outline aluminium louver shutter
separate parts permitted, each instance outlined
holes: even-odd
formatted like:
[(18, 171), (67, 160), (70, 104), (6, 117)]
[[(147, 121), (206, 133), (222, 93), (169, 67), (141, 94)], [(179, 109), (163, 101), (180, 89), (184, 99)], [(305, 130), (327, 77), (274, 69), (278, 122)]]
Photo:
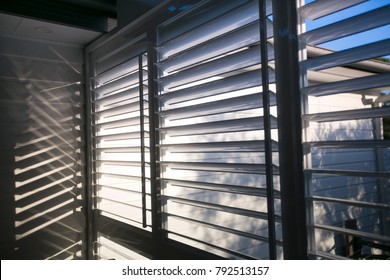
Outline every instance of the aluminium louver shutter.
[[(308, 56), (301, 61), (302, 74), (307, 77), (306, 84), (302, 84), (302, 95), (306, 101), (303, 118), (305, 126), (306, 171), (309, 241), (309, 256), (316, 258), (334, 259), (347, 257), (354, 258), (381, 258), (389, 256), (390, 234), (389, 228), (390, 206), (390, 172), (388, 163), (390, 142), (383, 139), (381, 132), (381, 119), (390, 115), (389, 107), (381, 106), (379, 94), (390, 90), (390, 65), (372, 59), (390, 54), (390, 37), (372, 42), (364, 41), (357, 46), (338, 51), (331, 51), (321, 48), (324, 43), (344, 40), (346, 46), (352, 35), (390, 25), (390, 5), (382, 6), (332, 23), (328, 22), (318, 28), (301, 33), (299, 38)], [(330, 20), (335, 13), (367, 1), (327, 1), (319, 0), (298, 8), (298, 13), (303, 19), (318, 20), (327, 16)]]
[(98, 57), (94, 59), (94, 74), (91, 80), (91, 99), (92, 165), (93, 209), (96, 217), (94, 221), (97, 234), (95, 248), (96, 258), (113, 258), (118, 259), (141, 258), (143, 257), (120, 245), (121, 241), (117, 241), (114, 233), (121, 229), (115, 225), (115, 221), (149, 232), (151, 231), (150, 171), (149, 165), (150, 161), (149, 148), (148, 63), (144, 34), (117, 49), (110, 49), (107, 54), (94, 54)]
[[(229, 258), (270, 258), (270, 247), (276, 246), (277, 254), (281, 257), (281, 234), (278, 177), (278, 166), (274, 74), (272, 69), (273, 51), (272, 45), (266, 41), (260, 41), (258, 1), (202, 1), (176, 17), (158, 26), (157, 52), (159, 121), (159, 159), (163, 231), (166, 238), (181, 242)], [(267, 181), (274, 199), (268, 200), (276, 214), (267, 211)], [(266, 18), (266, 37), (272, 37), (272, 21)], [(266, 71), (269, 77), (266, 87), (262, 85), (262, 75)], [(262, 69), (261, 47), (268, 50)], [(276, 231), (276, 240), (269, 241), (270, 227)], [(271, 90), (266, 92), (268, 99), (263, 105), (263, 87)], [(268, 2), (266, 11), (269, 16), (272, 10)], [(267, 107), (273, 114), (264, 113)], [(271, 175), (267, 180), (266, 172)]]

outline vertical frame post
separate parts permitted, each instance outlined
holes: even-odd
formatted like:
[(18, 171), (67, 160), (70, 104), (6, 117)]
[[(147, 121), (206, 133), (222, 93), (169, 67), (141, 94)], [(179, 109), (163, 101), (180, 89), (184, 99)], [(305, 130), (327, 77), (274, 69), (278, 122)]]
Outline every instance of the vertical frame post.
[(292, 0), (283, 1), (278, 0), (272, 0), (273, 8), (275, 68), (277, 94), (278, 118), (279, 144), (280, 175), (283, 239), (284, 259), (307, 259), (307, 246), (305, 192), (305, 185), (303, 165), (302, 130), (300, 84), (298, 56), (297, 16), (296, 1)]
[(93, 68), (92, 70), (91, 63), (90, 54), (86, 51), (85, 54), (86, 61), (85, 68), (85, 75), (86, 79), (85, 84), (85, 116), (86, 120), (85, 139), (85, 156), (86, 160), (85, 175), (84, 207), (85, 221), (86, 222), (85, 229), (85, 242), (84, 250), (86, 259), (93, 259), (95, 252), (96, 230), (96, 226), (94, 218), (94, 195), (95, 189), (93, 189), (93, 182), (95, 181), (94, 174), (94, 163), (93, 156), (94, 158), (93, 145), (94, 141), (93, 136), (93, 114), (94, 108), (92, 103), (93, 99), (94, 80), (87, 77), (94, 77)]
[[(153, 255), (154, 259), (159, 259), (161, 254), (160, 246), (162, 245), (162, 229), (161, 206), (161, 190), (159, 178), (160, 176), (160, 167), (158, 163), (160, 156), (157, 146), (159, 142), (159, 136), (156, 130), (158, 127), (159, 120), (156, 113), (158, 109), (158, 102), (157, 95), (158, 91), (156, 82), (157, 77), (156, 60), (156, 52), (155, 48), (156, 42), (156, 29), (151, 28), (148, 33), (148, 48), (147, 52), (148, 56), (148, 89), (149, 111), (150, 155), (150, 171), (151, 193), (152, 230), (153, 247), (154, 249)], [(154, 27), (154, 24), (150, 25)]]
[(274, 203), (274, 194), (273, 167), (272, 152), (273, 154), (271, 131), (270, 106), (269, 87), (268, 57), (267, 34), (267, 25), (266, 4), (266, 0), (259, 0), (259, 11), (260, 33), (261, 69), (262, 83), (263, 110), (264, 114), (263, 120), (264, 120), (265, 155), (266, 163), (266, 178), (267, 200), (268, 228), (269, 250), (269, 259), (275, 260), (277, 255), (276, 250), (275, 216)]
[(145, 160), (145, 156), (144, 123), (144, 106), (143, 99), (144, 101), (143, 80), (143, 57), (142, 59), (143, 54), (138, 56), (139, 80), (139, 100), (140, 122), (140, 141), (141, 163), (141, 180), (142, 202), (142, 220), (143, 228), (147, 228), (146, 207), (146, 178), (145, 169), (146, 165)]

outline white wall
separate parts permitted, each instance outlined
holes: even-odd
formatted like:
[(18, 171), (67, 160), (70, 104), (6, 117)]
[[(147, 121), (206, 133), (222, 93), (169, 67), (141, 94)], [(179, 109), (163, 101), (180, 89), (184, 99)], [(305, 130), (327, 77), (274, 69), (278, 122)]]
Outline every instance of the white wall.
[[(370, 202), (381, 202), (380, 193), (381, 184), (389, 184), (376, 178), (344, 176), (332, 176), (318, 175), (312, 179), (312, 187), (313, 195), (320, 196)], [(375, 148), (328, 148), (326, 149), (312, 149), (311, 158), (312, 167), (320, 169), (364, 171), (378, 171), (378, 156)], [(385, 221), (381, 221), (383, 213), (379, 210), (321, 202), (316, 202), (314, 206), (314, 222), (320, 224), (343, 227), (345, 220), (356, 219), (358, 229), (364, 232), (384, 234), (382, 226)], [(309, 141), (332, 141), (355, 140), (370, 140), (375, 139), (374, 132), (374, 121), (370, 119), (360, 119), (351, 121), (341, 121), (318, 123), (311, 123), (309, 130)], [(360, 94), (341, 94), (336, 96), (314, 97), (309, 97), (309, 113), (338, 111), (368, 108), (372, 106), (363, 106)], [(344, 254), (343, 249), (344, 243), (343, 236), (329, 232), (318, 230), (316, 234), (317, 249), (338, 254)], [(387, 158), (385, 149), (380, 149), (379, 153), (384, 153)], [(389, 171), (389, 165), (383, 169)]]
[(83, 154), (83, 84), (83, 50), (81, 46), (60, 44), (48, 41), (41, 41), (0, 34), (0, 127), (1, 131), (0, 144), (0, 222), (1, 226), (0, 249), (2, 259), (16, 259), (77, 258), (81, 257), (81, 242), (83, 237), (84, 219), (81, 209), (81, 196), (84, 187), (82, 178), (84, 167)]

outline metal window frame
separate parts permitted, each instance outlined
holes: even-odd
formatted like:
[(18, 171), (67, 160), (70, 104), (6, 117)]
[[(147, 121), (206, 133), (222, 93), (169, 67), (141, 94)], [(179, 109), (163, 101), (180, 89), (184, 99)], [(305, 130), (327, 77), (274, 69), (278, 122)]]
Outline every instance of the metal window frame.
[(278, 0), (273, 0), (274, 38), (275, 57), (278, 117), (279, 149), (282, 215), (284, 259), (307, 259), (307, 244), (305, 194), (305, 183), (303, 169), (302, 126), (301, 118), (300, 75), (298, 55), (297, 14), (297, 6), (295, 0), (282, 1)]

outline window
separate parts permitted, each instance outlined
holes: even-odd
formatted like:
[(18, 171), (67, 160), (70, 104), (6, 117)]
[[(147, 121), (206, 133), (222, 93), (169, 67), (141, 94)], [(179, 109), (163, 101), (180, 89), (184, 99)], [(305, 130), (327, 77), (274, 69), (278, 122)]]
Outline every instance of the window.
[[(389, 54), (389, 38), (349, 47), (342, 50), (330, 50), (325, 44), (389, 24), (389, 5), (379, 7), (307, 30), (301, 24), (299, 37), (301, 60), (298, 64), (298, 44), (295, 36), (286, 36), (283, 24), (292, 28), (287, 32), (295, 33), (294, 9), (287, 9), (274, 1), (273, 11), (270, 1), (179, 1), (175, 7), (162, 6), (155, 14), (102, 39), (87, 49), (88, 69), (91, 80), (90, 99), (91, 179), (94, 227), (90, 238), (96, 243), (95, 253), (97, 258), (139, 258), (220, 258), (243, 259), (312, 258), (365, 258), (386, 256), (388, 247), (389, 177), (388, 152), (389, 140), (376, 136), (378, 122), (390, 116), (389, 107), (379, 107), (362, 101), (362, 96), (376, 100), (379, 91), (390, 89), (389, 65), (371, 59)], [(297, 8), (299, 20), (317, 20), (354, 7), (362, 1), (325, 1), (319, 0)], [(285, 52), (286, 48), (297, 49), (297, 53)], [(306, 235), (310, 242), (306, 253)]]

